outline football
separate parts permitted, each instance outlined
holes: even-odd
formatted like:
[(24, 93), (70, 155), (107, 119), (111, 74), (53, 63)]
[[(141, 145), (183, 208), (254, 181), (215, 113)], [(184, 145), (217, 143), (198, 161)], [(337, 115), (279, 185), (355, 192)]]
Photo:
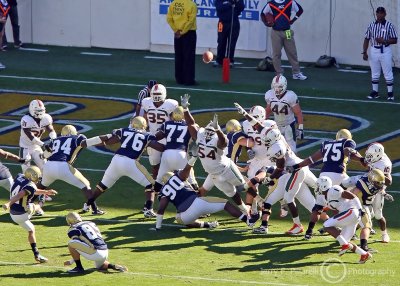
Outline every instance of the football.
[(211, 62), (213, 59), (213, 53), (211, 51), (207, 51), (203, 53), (203, 62), (207, 64)]
[(269, 13), (268, 13), (266, 14), (265, 15), (266, 24), (268, 27), (272, 27), (274, 24), (274, 18), (273, 14)]

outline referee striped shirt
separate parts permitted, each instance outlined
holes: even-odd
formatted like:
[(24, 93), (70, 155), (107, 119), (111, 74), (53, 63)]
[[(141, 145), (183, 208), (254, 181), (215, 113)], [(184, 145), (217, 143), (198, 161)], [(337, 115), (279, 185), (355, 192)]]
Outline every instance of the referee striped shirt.
[(383, 38), (383, 40), (396, 39), (397, 39), (397, 34), (395, 30), (394, 25), (388, 21), (384, 20), (386, 21), (381, 22), (381, 23), (377, 21), (370, 23), (367, 29), (365, 34), (365, 38), (369, 40), (372, 46), (379, 47), (383, 45), (376, 42), (376, 38)]
[(138, 104), (141, 105), (142, 105), (142, 102), (144, 98), (150, 97), (150, 91), (147, 87), (146, 85), (139, 93), (138, 96)]

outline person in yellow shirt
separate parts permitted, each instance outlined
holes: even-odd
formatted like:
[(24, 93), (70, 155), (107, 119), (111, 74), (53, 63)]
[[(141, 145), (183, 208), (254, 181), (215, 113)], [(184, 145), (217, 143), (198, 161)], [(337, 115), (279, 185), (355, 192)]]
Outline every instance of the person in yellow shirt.
[(189, 85), (197, 85), (195, 78), (195, 54), (197, 38), (196, 30), (197, 26), (196, 23), (197, 7), (196, 3), (191, 0), (174, 0), (169, 7), (167, 15), (167, 21), (174, 33), (175, 66), (175, 79), (178, 84)]

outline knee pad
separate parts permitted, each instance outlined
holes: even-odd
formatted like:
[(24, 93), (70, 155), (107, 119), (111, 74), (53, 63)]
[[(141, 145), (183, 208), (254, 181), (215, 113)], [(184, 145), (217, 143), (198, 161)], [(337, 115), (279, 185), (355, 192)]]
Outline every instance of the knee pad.
[(271, 204), (265, 202), (263, 206), (263, 208), (262, 213), (265, 214), (271, 214), (271, 206), (272, 208)]

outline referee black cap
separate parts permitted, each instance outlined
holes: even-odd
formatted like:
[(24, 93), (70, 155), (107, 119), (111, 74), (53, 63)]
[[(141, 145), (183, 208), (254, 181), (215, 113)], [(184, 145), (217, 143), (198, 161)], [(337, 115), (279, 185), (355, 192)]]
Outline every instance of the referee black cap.
[(386, 11), (384, 7), (378, 7), (376, 11), (376, 13), (386, 13)]
[(156, 86), (157, 82), (156, 80), (149, 80), (147, 86), (150, 90), (155, 84)]

